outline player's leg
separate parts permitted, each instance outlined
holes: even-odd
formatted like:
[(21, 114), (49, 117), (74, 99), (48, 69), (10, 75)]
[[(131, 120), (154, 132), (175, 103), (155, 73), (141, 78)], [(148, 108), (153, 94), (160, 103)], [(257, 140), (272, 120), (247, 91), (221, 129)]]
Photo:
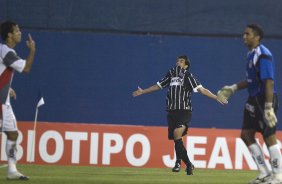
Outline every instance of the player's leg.
[(188, 153), (184, 145), (183, 146), (182, 154), (182, 158), (183, 162), (187, 165), (185, 166), (190, 166), (191, 164), (193, 168), (194, 167), (189, 158), (188, 155)]
[(243, 124), (241, 132), (241, 138), (249, 149), (252, 156), (257, 166), (259, 171), (259, 175), (254, 179), (250, 182), (250, 184), (259, 183), (270, 179), (271, 175), (269, 169), (268, 169), (266, 164), (264, 155), (262, 150), (259, 144), (256, 142), (255, 135), (257, 131), (261, 131), (261, 128), (263, 124), (259, 119), (259, 111), (256, 104), (256, 99), (252, 98), (249, 98), (245, 106)]
[(2, 110), (1, 108), (2, 114), (2, 122), (3, 126), (2, 128), (5, 133), (7, 137), (6, 146), (6, 152), (8, 164), (8, 170), (7, 179), (15, 179), (26, 180), (29, 178), (18, 172), (16, 165), (17, 160), (16, 157), (17, 150), (16, 145), (17, 137), (18, 139), (17, 123), (11, 106), (2, 104)]
[[(176, 127), (176, 122), (175, 124), (176, 118), (176, 112), (174, 111), (168, 111), (167, 115), (168, 131), (168, 138), (169, 140), (173, 140), (174, 142), (175, 147), (174, 145), (174, 147), (176, 155), (177, 155), (177, 148), (176, 143), (174, 139), (174, 131)], [(176, 159), (175, 165), (172, 169), (173, 172), (179, 172), (181, 168), (181, 160)]]
[(243, 129), (241, 132), (241, 137), (249, 149), (252, 156), (257, 166), (259, 171), (259, 175), (254, 179), (251, 182), (250, 180), (250, 184), (260, 183), (266, 181), (270, 179), (271, 175), (269, 169), (268, 169), (266, 164), (264, 155), (262, 150), (260, 146), (256, 141), (254, 137), (254, 136), (256, 132), (255, 130), (251, 130)]
[(275, 134), (264, 138), (266, 144), (267, 144), (270, 156), (270, 161), (272, 169), (273, 177), (274, 180), (282, 182), (282, 169), (281, 160), (282, 162), (281, 155), (280, 147), (277, 143), (276, 137)]
[(176, 137), (175, 144), (175, 148), (177, 160), (176, 163), (180, 163), (182, 159), (186, 166), (186, 168), (187, 175), (193, 175), (193, 172), (194, 166), (191, 162), (188, 156), (188, 154), (183, 142), (182, 137), (183, 133), (185, 132), (187, 128), (184, 125), (183, 127), (175, 129), (174, 134), (175, 139)]
[[(280, 147), (278, 143), (277, 144), (276, 131), (276, 126), (271, 128), (270, 127), (266, 127), (263, 132), (263, 134), (264, 140), (268, 148), (270, 156), (270, 161), (272, 169), (273, 177), (273, 178), (277, 183), (278, 181), (282, 183), (282, 165), (281, 160), (282, 162)], [(277, 113), (278, 106), (278, 102), (276, 94), (274, 97), (274, 102), (273, 102), (275, 114)]]
[(8, 173), (12, 173), (17, 172), (16, 163), (16, 143), (18, 135), (18, 132), (16, 131), (6, 131), (5, 133), (7, 137), (6, 146), (6, 152), (8, 163)]
[(177, 119), (177, 127), (174, 131), (175, 150), (176, 150), (177, 161), (180, 162), (181, 159), (185, 164), (186, 166), (186, 171), (187, 175), (192, 175), (193, 173), (194, 166), (191, 162), (188, 156), (188, 154), (183, 142), (182, 137), (187, 134), (189, 123), (191, 119), (191, 112), (186, 110), (181, 110), (178, 112)]
[(186, 174), (189, 175), (193, 175), (193, 171), (195, 167), (194, 166), (191, 162), (188, 156), (188, 154), (186, 149), (185, 147), (183, 148), (182, 159), (186, 165)]
[(184, 125), (183, 127), (175, 128), (173, 133), (174, 139), (175, 150), (176, 156), (176, 160), (175, 167), (171, 170), (174, 172), (179, 172), (181, 167), (181, 162), (182, 156), (184, 145), (183, 146), (182, 136), (183, 132), (185, 129)]

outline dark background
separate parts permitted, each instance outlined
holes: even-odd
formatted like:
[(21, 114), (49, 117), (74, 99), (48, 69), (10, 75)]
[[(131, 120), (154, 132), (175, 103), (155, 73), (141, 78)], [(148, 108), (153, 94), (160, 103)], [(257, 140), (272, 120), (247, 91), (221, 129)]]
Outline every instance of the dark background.
[[(32, 34), (37, 46), (36, 58), (31, 74), (25, 75), (16, 73), (14, 79), (12, 87), (16, 90), (18, 99), (12, 102), (17, 119), (33, 121), (35, 111), (36, 97), (40, 87), (46, 103), (40, 108), (39, 121), (60, 122), (148, 125), (165, 126), (166, 122), (165, 102), (166, 90), (159, 91), (154, 93), (134, 98), (130, 95), (139, 86), (144, 88), (154, 84), (163, 77), (169, 68), (174, 66), (177, 56), (185, 54), (189, 56), (192, 62), (191, 71), (205, 87), (215, 93), (223, 86), (244, 79), (245, 75), (245, 59), (247, 51), (242, 42), (241, 35), (247, 23), (260, 23), (265, 31), (266, 37), (263, 42), (272, 52), (276, 60), (276, 75), (280, 100), (282, 79), (281, 72), (282, 16), (279, 12), (282, 8), (282, 1), (278, 0), (267, 1), (261, 0), (238, 1), (215, 0), (211, 1), (205, 0), (196, 1), (188, 0), (125, 0), (121, 1), (111, 0), (59, 0), (53, 1), (49, 0), (0, 0), (0, 21), (7, 20), (14, 20), (20, 25), (23, 35), (22, 43), (15, 48), (24, 59), (28, 53), (25, 44), (28, 32)], [(247, 95), (246, 91), (240, 91), (231, 98), (227, 106), (223, 106), (197, 93), (193, 94), (192, 102), (194, 109), (191, 127), (241, 128), (242, 112)], [(282, 119), (281, 108), (278, 113), (278, 119)]]

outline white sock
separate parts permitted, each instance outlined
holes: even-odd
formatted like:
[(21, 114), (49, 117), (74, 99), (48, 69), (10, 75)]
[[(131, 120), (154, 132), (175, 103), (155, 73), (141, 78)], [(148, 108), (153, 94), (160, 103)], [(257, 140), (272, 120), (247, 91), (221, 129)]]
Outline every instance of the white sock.
[(265, 160), (261, 147), (257, 144), (259, 143), (255, 143), (251, 145), (250, 144), (249, 149), (255, 162), (257, 166), (259, 171), (260, 171), (260, 176), (265, 176), (270, 174), (270, 171), (269, 171), (265, 162)]
[(272, 170), (274, 175), (278, 177), (278, 179), (282, 180), (282, 172), (281, 157), (281, 153), (280, 148), (278, 144), (276, 144), (271, 146), (267, 149), (269, 149), (271, 164)]
[(17, 172), (16, 163), (16, 141), (12, 141), (7, 139), (6, 144), (6, 151), (8, 162), (8, 172)]

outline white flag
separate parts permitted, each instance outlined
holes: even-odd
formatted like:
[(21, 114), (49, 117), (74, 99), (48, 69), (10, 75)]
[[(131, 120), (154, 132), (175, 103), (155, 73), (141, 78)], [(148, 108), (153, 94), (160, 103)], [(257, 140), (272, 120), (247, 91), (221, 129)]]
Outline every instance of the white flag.
[(38, 108), (43, 105), (45, 104), (44, 99), (42, 95), (41, 91), (40, 89), (37, 97), (37, 104), (36, 108)]
[(45, 98), (41, 97), (38, 102), (37, 104), (37, 108), (41, 107), (40, 106), (44, 105), (44, 99)]

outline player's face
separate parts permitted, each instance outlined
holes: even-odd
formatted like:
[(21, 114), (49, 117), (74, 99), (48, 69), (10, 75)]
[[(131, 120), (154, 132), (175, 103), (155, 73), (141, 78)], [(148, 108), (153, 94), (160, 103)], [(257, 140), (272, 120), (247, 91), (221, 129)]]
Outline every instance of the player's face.
[(177, 58), (176, 66), (180, 66), (181, 68), (185, 68), (186, 64), (185, 63), (185, 59), (181, 58), (179, 58), (178, 60)]
[(243, 36), (243, 40), (245, 45), (250, 49), (252, 49), (256, 47), (259, 43), (259, 36), (255, 35), (255, 34), (252, 29), (247, 27), (244, 31)]
[(18, 25), (17, 25), (13, 27), (13, 31), (10, 35), (10, 39), (11, 38), (13, 42), (18, 43), (21, 41), (21, 34), (22, 34), (20, 30)]

